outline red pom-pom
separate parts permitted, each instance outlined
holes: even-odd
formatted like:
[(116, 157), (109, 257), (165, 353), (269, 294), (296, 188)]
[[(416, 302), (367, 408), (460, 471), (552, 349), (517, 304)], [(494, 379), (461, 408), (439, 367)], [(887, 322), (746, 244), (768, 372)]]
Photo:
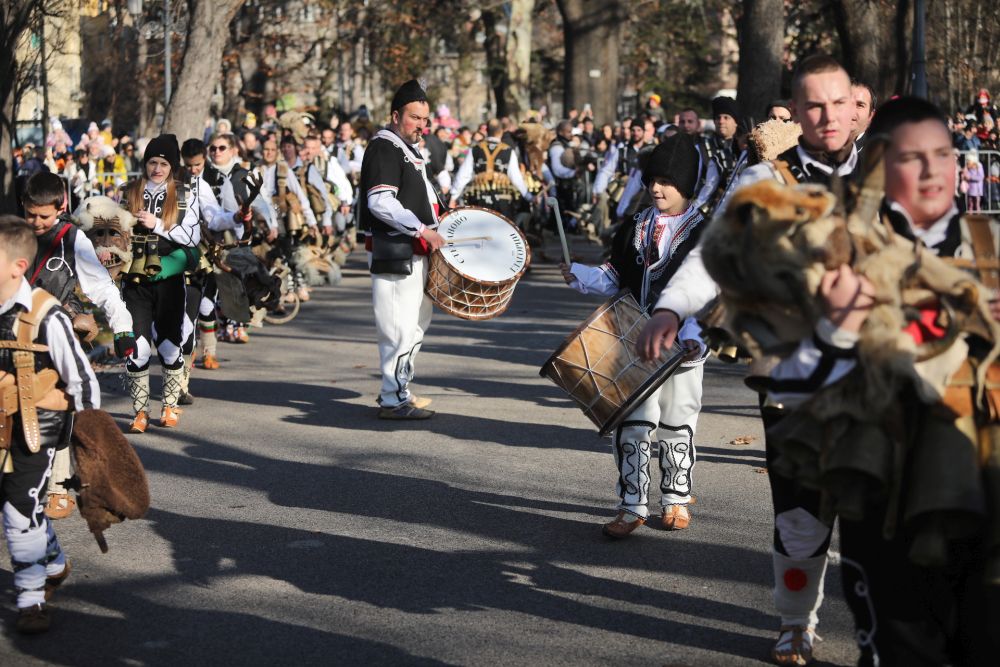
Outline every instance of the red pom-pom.
[(790, 568), (784, 574), (784, 583), (787, 589), (796, 592), (805, 588), (808, 580), (807, 574), (803, 570), (796, 568)]

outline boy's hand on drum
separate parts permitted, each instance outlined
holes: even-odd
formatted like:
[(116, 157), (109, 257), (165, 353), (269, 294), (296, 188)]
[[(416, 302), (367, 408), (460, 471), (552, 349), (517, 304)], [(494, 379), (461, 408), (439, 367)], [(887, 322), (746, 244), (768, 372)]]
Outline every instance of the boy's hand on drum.
[(668, 349), (673, 345), (679, 330), (680, 324), (679, 316), (675, 312), (668, 310), (661, 310), (655, 312), (645, 326), (636, 342), (636, 351), (644, 361), (654, 361), (658, 359), (664, 349)]
[(432, 250), (438, 250), (445, 245), (445, 239), (435, 230), (425, 227), (420, 235), (428, 244)]
[(564, 263), (560, 263), (559, 267), (565, 282), (570, 285), (577, 279), (571, 271), (571, 267)]

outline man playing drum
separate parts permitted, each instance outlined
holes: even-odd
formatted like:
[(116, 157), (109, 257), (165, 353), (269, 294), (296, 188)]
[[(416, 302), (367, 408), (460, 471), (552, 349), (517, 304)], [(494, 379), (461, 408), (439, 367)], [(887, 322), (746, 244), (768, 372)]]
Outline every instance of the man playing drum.
[(411, 80), (397, 90), (392, 101), (390, 125), (377, 133), (366, 150), (361, 170), (361, 190), (364, 194), (359, 200), (359, 218), (366, 235), (366, 249), (373, 280), (372, 293), (382, 376), (378, 417), (384, 419), (428, 419), (435, 413), (425, 408), (431, 401), (414, 396), (408, 388), (413, 376), (413, 365), (432, 314), (432, 303), (425, 293), (429, 253), (442, 247), (445, 241), (437, 231), (439, 202), (426, 172), (424, 160), (417, 146), (429, 117), (429, 107), (425, 92), (417, 81)]
[(662, 502), (661, 524), (668, 530), (686, 529), (690, 522), (689, 510), (695, 454), (693, 437), (701, 406), (703, 366), (707, 351), (700, 339), (700, 328), (691, 315), (713, 298), (717, 289), (704, 270), (697, 245), (703, 225), (703, 216), (691, 202), (698, 176), (698, 153), (692, 138), (686, 135), (673, 135), (653, 150), (641, 178), (654, 203), (635, 217), (635, 225), (623, 225), (615, 237), (610, 261), (601, 266), (561, 265), (565, 281), (580, 292), (612, 296), (624, 288), (630, 290), (642, 310), (654, 313), (636, 343), (641, 357), (652, 361), (679, 338), (684, 346), (698, 349), (697, 359), (687, 362), (644, 402), (632, 411), (615, 431), (614, 452), (619, 472), (617, 487), (620, 502), (616, 518), (602, 527), (606, 537), (625, 538), (648, 519), (647, 494), (650, 481), (649, 466), (652, 442), (659, 442)]

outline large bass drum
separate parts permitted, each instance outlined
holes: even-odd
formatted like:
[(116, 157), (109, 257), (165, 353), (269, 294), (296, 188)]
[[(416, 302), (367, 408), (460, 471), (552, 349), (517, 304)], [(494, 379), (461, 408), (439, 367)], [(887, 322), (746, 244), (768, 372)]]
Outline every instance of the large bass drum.
[(675, 343), (666, 361), (647, 362), (640, 359), (635, 349), (636, 340), (650, 318), (640, 307), (630, 292), (625, 291), (603, 304), (571, 334), (541, 368), (540, 375), (549, 379), (569, 394), (603, 435), (609, 434), (638, 406), (650, 396), (685, 362), (697, 356), (697, 351), (691, 351)]
[(438, 231), (445, 238), (445, 246), (432, 254), (426, 290), (428, 295), (442, 310), (459, 318), (471, 320), (487, 320), (502, 314), (509, 305), (515, 286), (530, 264), (530, 250), (523, 234), (510, 220), (495, 212), (484, 208), (467, 207), (451, 210), (441, 218)]

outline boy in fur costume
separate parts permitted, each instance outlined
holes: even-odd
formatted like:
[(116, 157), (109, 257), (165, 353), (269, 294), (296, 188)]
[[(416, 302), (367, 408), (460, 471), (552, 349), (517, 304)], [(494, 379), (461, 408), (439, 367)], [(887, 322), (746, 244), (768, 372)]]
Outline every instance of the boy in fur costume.
[[(776, 516), (776, 535), (786, 544), (825, 547), (834, 517), (840, 516), (845, 594), (854, 615), (862, 665), (992, 665), (998, 648), (995, 631), (1000, 605), (1000, 468), (996, 358), (1000, 352), (1000, 328), (996, 320), (997, 245), (990, 220), (958, 218), (954, 203), (955, 158), (944, 116), (925, 100), (903, 98), (886, 104), (872, 124), (869, 160), (876, 161), (886, 140), (883, 217), (877, 216), (883, 174), (880, 163), (871, 168), (849, 216), (830, 192), (760, 182), (735, 193), (727, 214), (705, 233), (705, 261), (732, 309), (731, 322), (759, 353), (779, 353), (783, 358), (764, 382), (769, 472), (773, 482), (786, 478), (809, 503)], [(781, 583), (792, 592), (807, 593), (818, 604), (822, 591), (807, 559), (802, 567), (785, 567)], [(811, 626), (774, 654), (780, 662), (803, 664), (811, 657)], [(775, 596), (778, 605), (797, 602), (779, 588)], [(960, 268), (975, 268), (988, 290)], [(743, 239), (743, 251), (737, 254), (732, 238)]]
[(679, 337), (685, 347), (700, 349), (696, 359), (686, 363), (624, 420), (615, 433), (613, 446), (618, 470), (617, 492), (620, 499), (616, 518), (602, 527), (607, 537), (623, 539), (648, 520), (647, 493), (650, 481), (649, 466), (652, 442), (659, 442), (662, 498), (661, 523), (666, 530), (684, 529), (689, 525), (693, 470), (696, 456), (693, 438), (701, 406), (703, 367), (706, 354), (697, 323), (690, 316), (715, 296), (715, 287), (703, 269), (697, 245), (704, 219), (692, 201), (698, 173), (698, 152), (689, 135), (674, 135), (653, 150), (641, 176), (654, 204), (637, 215), (635, 225), (623, 225), (615, 237), (610, 261), (602, 266), (561, 265), (565, 281), (580, 292), (613, 296), (623, 289), (629, 289), (642, 309), (653, 314), (637, 342), (639, 355), (653, 361)]
[(0, 437), (0, 502), (2, 506), (4, 532), (13, 568), (18, 610), (17, 631), (30, 635), (47, 631), (50, 623), (47, 601), (71, 571), (49, 519), (45, 515), (46, 486), (57, 450), (68, 447), (72, 421), (72, 412), (100, 406), (100, 388), (88, 361), (72, 331), (70, 319), (54, 297), (40, 288), (32, 290), (25, 277), (38, 248), (32, 229), (22, 220), (12, 216), (0, 216), (0, 387), (0, 400), (4, 422)]

